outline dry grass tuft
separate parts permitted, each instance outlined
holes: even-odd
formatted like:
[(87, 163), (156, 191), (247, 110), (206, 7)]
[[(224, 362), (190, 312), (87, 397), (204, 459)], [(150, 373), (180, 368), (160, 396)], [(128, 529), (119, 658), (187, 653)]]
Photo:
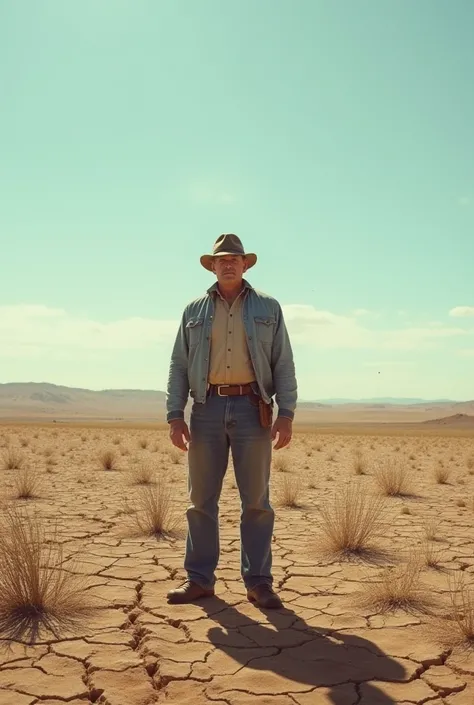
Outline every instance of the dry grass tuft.
[(474, 469), (474, 453), (471, 454), (466, 457), (466, 465), (469, 471)]
[(445, 466), (440, 462), (434, 467), (434, 476), (436, 483), (441, 484), (447, 484), (451, 473), (450, 467)]
[(438, 518), (434, 517), (435, 518), (429, 518), (425, 520), (423, 526), (425, 537), (428, 541), (435, 541), (439, 540), (439, 532), (440, 522)]
[(149, 486), (142, 488), (140, 497), (133, 514), (134, 523), (140, 534), (151, 536), (162, 537), (176, 535), (181, 523), (181, 518), (175, 513), (171, 486), (160, 477), (155, 486)]
[(117, 470), (117, 457), (115, 451), (111, 450), (104, 450), (99, 455), (99, 461), (101, 465), (104, 470)]
[(14, 487), (14, 497), (18, 499), (30, 499), (38, 497), (40, 493), (41, 484), (40, 477), (36, 471), (28, 467), (23, 467), (15, 475), (13, 479)]
[(148, 446), (149, 442), (147, 438), (145, 437), (139, 440), (138, 444), (141, 449), (146, 449)]
[(298, 508), (301, 506), (299, 500), (301, 489), (301, 484), (299, 478), (291, 475), (285, 475), (282, 479), (281, 483), (278, 486), (276, 492), (278, 504), (283, 507), (294, 508)]
[(435, 625), (438, 638), (441, 643), (450, 648), (454, 648), (467, 647), (474, 648), (474, 583), (467, 584), (465, 573), (458, 571), (449, 579), (449, 592), (450, 608), (445, 617), (437, 621)]
[(0, 523), (0, 633), (3, 638), (19, 639), (33, 644), (43, 629), (52, 632), (56, 638), (60, 638), (58, 631), (63, 627), (68, 630), (73, 628), (78, 619), (93, 608), (92, 601), (87, 598), (84, 581), (72, 573), (60, 569), (63, 562), (62, 546), (56, 539), (56, 530), (50, 535), (39, 518), (17, 508), (3, 508)]
[(423, 545), (422, 549), (423, 553), (424, 562), (427, 567), (435, 569), (439, 569), (440, 565), (443, 560), (443, 550), (438, 546), (432, 542), (428, 540), (426, 540)]
[(275, 470), (282, 472), (289, 472), (289, 457), (281, 454), (275, 454), (272, 460), (273, 466)]
[(377, 467), (374, 473), (374, 479), (382, 494), (386, 496), (408, 496), (412, 493), (410, 481), (410, 472), (409, 467), (401, 460), (390, 458), (386, 458)]
[(183, 457), (183, 452), (178, 449), (173, 447), (168, 452), (169, 457), (173, 465), (174, 464), (180, 464)]
[(319, 527), (322, 537), (319, 542), (321, 550), (325, 553), (342, 556), (356, 555), (365, 556), (376, 552), (375, 542), (382, 534), (387, 523), (382, 519), (385, 508), (385, 500), (380, 497), (369, 496), (366, 491), (357, 484), (351, 483), (338, 490), (333, 497), (332, 501), (323, 505), (321, 509), (321, 518), (319, 522)]
[(25, 456), (19, 451), (12, 447), (7, 447), (7, 450), (2, 453), (2, 468), (5, 470), (11, 470), (18, 469), (22, 468), (25, 462)]
[(155, 479), (155, 469), (150, 463), (146, 463), (142, 462), (137, 465), (132, 467), (130, 471), (130, 476), (132, 484), (137, 485), (143, 485), (152, 484)]
[(354, 450), (353, 463), (353, 470), (356, 475), (366, 475), (366, 460), (362, 451), (361, 448), (357, 448)]
[(417, 612), (428, 613), (436, 604), (429, 586), (423, 584), (421, 580), (421, 574), (424, 562), (418, 557), (412, 556), (407, 563), (393, 567), (385, 568), (380, 576), (376, 579), (372, 578), (366, 582), (363, 589), (359, 594), (359, 600), (362, 605), (381, 613), (400, 609), (409, 612)]

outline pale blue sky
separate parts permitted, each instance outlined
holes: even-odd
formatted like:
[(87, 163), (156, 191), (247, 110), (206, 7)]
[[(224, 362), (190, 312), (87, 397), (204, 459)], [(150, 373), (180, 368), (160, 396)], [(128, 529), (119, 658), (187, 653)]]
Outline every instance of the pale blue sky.
[(275, 296), (283, 305), (293, 343), (301, 398), (399, 396), (474, 398), (474, 3), (469, 0), (198, 0), (4, 0), (0, 4), (0, 230), (2, 261), (0, 284), (0, 381), (43, 381), (95, 388), (114, 387), (165, 388), (171, 346), (182, 307), (214, 281), (198, 262), (221, 232), (236, 232), (260, 260), (248, 277), (253, 285)]

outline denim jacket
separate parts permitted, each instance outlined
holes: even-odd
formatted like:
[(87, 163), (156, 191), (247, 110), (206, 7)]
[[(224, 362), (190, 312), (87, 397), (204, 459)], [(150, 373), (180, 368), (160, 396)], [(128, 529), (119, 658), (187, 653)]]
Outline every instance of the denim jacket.
[[(244, 279), (243, 283), (245, 288), (242, 312), (247, 343), (259, 390), (264, 402), (270, 403), (274, 394), (278, 409), (278, 415), (293, 419), (297, 400), (297, 385), (292, 350), (280, 304), (272, 297), (255, 289)], [(166, 395), (167, 421), (184, 418), (184, 412), (189, 393), (196, 403), (206, 403), (211, 340), (211, 334), (217, 290), (216, 282), (203, 296), (191, 302), (185, 307), (172, 351)]]

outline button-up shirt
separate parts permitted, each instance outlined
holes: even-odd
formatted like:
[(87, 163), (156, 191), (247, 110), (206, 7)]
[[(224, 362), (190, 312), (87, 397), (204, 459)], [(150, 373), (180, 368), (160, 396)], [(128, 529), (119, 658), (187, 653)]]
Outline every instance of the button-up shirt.
[(211, 337), (210, 363), (208, 380), (210, 384), (246, 384), (256, 380), (256, 376), (252, 364), (246, 338), (242, 314), (242, 302), (247, 290), (244, 288), (231, 305), (224, 299), (217, 289), (215, 296), (215, 313), (212, 326)]

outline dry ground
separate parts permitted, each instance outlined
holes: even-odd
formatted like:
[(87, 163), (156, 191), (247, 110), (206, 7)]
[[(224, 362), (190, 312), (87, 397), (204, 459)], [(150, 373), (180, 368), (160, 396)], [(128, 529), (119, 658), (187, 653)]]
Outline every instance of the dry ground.
[[(353, 431), (316, 433), (309, 428), (297, 433), (290, 447), (275, 454), (272, 487), (273, 502), (277, 513), (273, 546), (275, 582), (287, 608), (278, 612), (262, 611), (247, 602), (239, 575), (239, 502), (231, 467), (226, 477), (221, 503), (221, 554), (216, 597), (198, 605), (172, 606), (166, 603), (165, 593), (182, 578), (183, 534), (159, 537), (138, 535), (132, 530), (133, 514), (144, 488), (133, 484), (144, 464), (173, 490), (173, 510), (185, 529), (184, 514), (187, 504), (185, 455), (173, 453), (165, 429), (15, 425), (0, 428), (0, 474), (3, 505), (36, 513), (45, 522), (57, 520), (65, 570), (86, 576), (85, 594), (95, 606), (73, 626), (60, 626), (55, 634), (41, 626), (32, 646), (24, 635), (0, 634), (0, 705), (83, 705), (94, 702), (110, 705), (143, 705), (166, 702), (176, 705), (387, 705), (415, 703), (474, 705), (474, 646), (468, 643), (462, 649), (449, 643), (456, 625), (449, 622), (448, 639), (437, 621), (449, 614), (451, 578), (458, 575), (474, 583), (474, 440), (467, 436), (403, 435)], [(409, 486), (404, 496), (387, 496), (374, 552), (354, 558), (327, 554), (321, 544), (321, 508), (329, 506), (337, 489), (349, 483), (370, 498), (379, 492), (374, 476), (386, 461), (405, 470)], [(414, 551), (422, 563), (418, 599), (389, 609), (372, 600), (389, 565), (401, 572)], [(17, 481), (24, 469), (2, 467), (16, 452), (21, 464), (40, 480), (31, 499), (16, 499)], [(110, 449), (116, 456), (115, 469), (103, 469), (99, 456)], [(281, 506), (282, 492), (292, 496), (292, 506)]]

